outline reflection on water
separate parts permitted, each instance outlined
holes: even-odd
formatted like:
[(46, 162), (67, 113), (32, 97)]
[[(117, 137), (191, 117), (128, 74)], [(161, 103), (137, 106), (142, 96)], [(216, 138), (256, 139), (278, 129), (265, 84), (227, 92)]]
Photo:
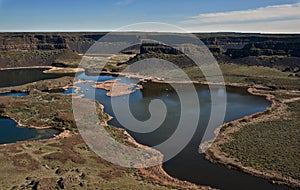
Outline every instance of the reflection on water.
[(15, 121), (8, 118), (0, 117), (0, 144), (14, 143), (18, 141), (30, 140), (45, 139), (53, 137), (53, 136), (58, 134), (60, 133), (56, 130), (48, 129), (41, 130), (18, 127), (17, 123)]
[[(167, 173), (177, 178), (190, 181), (197, 184), (208, 185), (216, 188), (232, 190), (233, 189), (243, 189), (248, 190), (259, 189), (263, 190), (268, 189), (272, 190), (289, 189), (288, 187), (274, 185), (263, 179), (259, 178), (234, 170), (230, 170), (219, 164), (212, 164), (205, 159), (203, 154), (199, 154), (198, 147), (200, 143), (210, 116), (211, 108), (211, 95), (216, 96), (224, 96), (225, 90), (217, 86), (210, 91), (207, 86), (200, 85), (196, 85), (201, 108), (197, 107), (190, 107), (189, 111), (181, 114), (188, 114), (200, 109), (201, 114), (197, 130), (189, 143), (182, 152), (162, 165)], [(167, 108), (167, 115), (162, 125), (155, 131), (145, 134), (128, 131), (136, 141), (142, 144), (150, 146), (154, 146), (163, 142), (171, 136), (175, 130), (181, 116), (180, 110), (181, 106), (178, 96), (170, 85), (150, 83), (145, 85), (143, 89), (135, 92), (129, 95), (131, 113), (140, 121), (144, 121), (150, 118), (150, 113), (148, 109), (149, 104), (152, 100), (159, 99), (163, 101)], [(265, 98), (251, 95), (245, 89), (232, 87), (226, 88), (227, 94), (226, 111), (225, 122), (231, 121), (264, 110), (271, 105)], [(105, 112), (114, 117), (114, 113), (111, 104), (112, 99), (118, 104), (122, 105), (124, 102), (124, 96), (120, 97), (110, 97), (106, 96), (106, 91), (102, 89), (95, 89), (95, 96), (93, 93), (92, 83), (78, 84), (79, 88), (80, 86), (85, 98), (94, 98), (105, 106)], [(122, 127), (115, 117), (110, 123), (112, 125), (122, 128)], [(187, 94), (191, 92), (185, 91), (183, 86), (182, 94)], [(167, 148), (176, 148), (176, 143)], [(215, 102), (221, 106), (225, 102)], [(80, 77), (85, 80), (85, 76), (83, 73)], [(215, 128), (210, 131), (213, 134)], [(132, 79), (121, 79), (130, 81)], [(106, 80), (100, 76), (101, 80)], [(185, 128), (189, 129), (188, 124)], [(215, 127), (220, 126), (217, 123)]]
[(24, 92), (26, 93), (20, 92), (8, 92), (6, 93), (0, 93), (0, 97), (3, 96), (10, 96), (21, 97), (28, 96), (28, 93)]
[[(0, 87), (5, 87), (21, 85), (37, 81), (41, 80), (58, 78), (64, 76), (66, 76), (66, 74), (47, 74), (43, 73), (44, 70), (48, 70), (44, 68), (29, 68), (23, 69), (25, 68), (21, 69), (14, 69), (4, 70), (0, 70)], [(69, 76), (74, 76), (74, 74), (70, 74)]]
[(70, 94), (74, 93), (75, 89), (74, 88), (70, 88), (60, 93), (61, 94), (67, 94), (65, 95)]
[[(233, 189), (266, 190), (288, 189), (290, 188), (271, 184), (266, 180), (255, 177), (238, 171), (230, 170), (221, 165), (208, 162), (203, 155), (198, 153), (198, 147), (210, 116), (211, 106), (210, 95), (222, 97), (225, 93), (224, 89), (216, 87), (210, 92), (207, 86), (196, 85), (201, 108), (197, 107), (190, 107), (189, 111), (182, 114), (188, 114), (200, 109), (201, 114), (197, 130), (193, 137), (185, 149), (172, 159), (163, 164), (163, 168), (171, 175), (177, 178), (190, 181), (198, 184), (211, 186), (216, 188), (232, 190)], [(148, 134), (144, 134), (129, 132), (137, 142), (150, 146), (154, 146), (168, 139), (173, 133), (179, 121), (181, 107), (178, 96), (170, 86), (165, 84), (151, 84), (145, 85), (144, 90), (139, 90), (129, 95), (131, 113), (138, 119), (142, 121), (149, 119), (150, 115), (148, 108), (149, 104), (152, 100), (159, 99), (163, 101), (167, 108), (167, 117), (160, 128)], [(226, 122), (261, 111), (269, 107), (269, 103), (264, 98), (251, 95), (241, 88), (227, 87), (227, 108), (225, 120)], [(56, 130), (40, 130), (23, 128), (19, 128), (13, 120), (6, 118), (0, 118), (0, 144), (25, 140), (49, 138), (58, 133)], [(43, 69), (19, 69), (13, 70), (0, 71), (0, 87), (14, 86), (45, 79), (57, 78), (63, 75), (57, 75), (43, 74)], [(124, 97), (107, 97), (104, 89), (95, 89), (95, 99), (105, 106), (105, 111), (112, 116), (114, 116), (111, 104), (112, 99), (122, 106)], [(92, 83), (78, 84), (85, 98), (94, 98)], [(77, 78), (102, 82), (107, 80), (116, 79), (112, 76), (88, 76), (81, 74)], [(0, 94), (0, 96), (25, 96), (28, 94), (16, 93), (8, 93), (4, 94)], [(109, 123), (117, 127), (122, 127), (115, 118)], [(130, 83), (138, 81), (133, 79), (122, 78), (122, 82)], [(72, 93), (73, 89), (69, 89), (63, 93), (68, 94)], [(175, 142), (169, 149), (176, 148)], [(216, 102), (221, 106), (225, 102)], [(183, 90), (183, 93), (191, 93)]]
[[(55, 135), (59, 134), (59, 131), (50, 129), (41, 130), (24, 128), (22, 127), (18, 127), (17, 123), (11, 119), (7, 118), (0, 117), (0, 144), (11, 143), (15, 143), (13, 142), (28, 140), (45, 139), (53, 137)], [(20, 85), (36, 81), (47, 79), (51, 79), (61, 77), (65, 75), (59, 74), (44, 74), (43, 71), (47, 69), (41, 68), (29, 68), (27, 69), (20, 69), (0, 70), (0, 87), (4, 87)], [(13, 92), (6, 93), (0, 93), (0, 96), (16, 96), (20, 97), (27, 96), (29, 93)]]

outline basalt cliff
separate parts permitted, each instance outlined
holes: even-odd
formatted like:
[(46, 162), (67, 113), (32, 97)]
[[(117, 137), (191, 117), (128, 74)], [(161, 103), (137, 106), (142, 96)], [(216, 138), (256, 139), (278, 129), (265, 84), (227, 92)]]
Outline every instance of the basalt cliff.
[[(202, 34), (194, 34), (206, 44), (216, 58), (221, 63), (232, 63), (250, 65), (259, 65), (277, 68), (284, 71), (299, 72), (300, 62), (300, 35), (294, 34), (254, 34), (232, 33), (210, 33)], [(31, 66), (46, 66), (53, 65), (66, 66), (64, 62), (79, 62), (81, 57), (77, 55), (84, 54), (95, 42), (107, 33), (59, 33), (0, 33), (0, 68)], [(148, 53), (171, 54), (178, 54), (178, 52), (169, 47), (147, 44), (140, 46), (136, 46), (130, 49), (126, 53), (146, 54)], [(71, 65), (76, 67), (76, 64)]]

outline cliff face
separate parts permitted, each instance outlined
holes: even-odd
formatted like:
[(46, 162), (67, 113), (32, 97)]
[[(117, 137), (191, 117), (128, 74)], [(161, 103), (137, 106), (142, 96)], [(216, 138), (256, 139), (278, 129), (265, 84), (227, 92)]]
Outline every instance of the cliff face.
[[(294, 69), (300, 65), (300, 35), (281, 35), (259, 34), (219, 33), (213, 34), (196, 34), (210, 49), (217, 59), (221, 62), (232, 62), (240, 64), (255, 65), (262, 65), (274, 67), (278, 67), (284, 69)], [(94, 42), (107, 33), (0, 33), (0, 67), (40, 65), (51, 65), (56, 58), (60, 56), (64, 50), (71, 50), (80, 54), (84, 54)], [(140, 48), (141, 53), (153, 52), (165, 54), (178, 54), (171, 48), (154, 45), (152, 46), (148, 45)]]
[(244, 45), (251, 44), (256, 44), (254, 45), (258, 47), (256, 48), (269, 49), (277, 49), (282, 47), (283, 46), (279, 47), (277, 46), (281, 44), (287, 45), (291, 45), (291, 47), (287, 46), (283, 47), (284, 48), (292, 48), (296, 45), (300, 43), (300, 35), (294, 34), (296, 35), (289, 35), (281, 34), (283, 35), (261, 34), (244, 34), (234, 33), (232, 34), (201, 34), (197, 35), (204, 43), (212, 47), (220, 48), (221, 52), (225, 52), (229, 49), (241, 49), (246, 46)]
[(275, 35), (269, 34), (242, 34), (231, 33), (227, 34), (204, 34), (198, 35), (201, 40), (206, 44), (207, 44), (211, 51), (220, 62), (232, 62), (238, 64), (254, 65), (258, 65), (278, 68), (282, 70), (297, 70), (300, 66), (300, 35), (294, 34), (279, 34)]
[[(0, 68), (16, 67), (35, 66), (48, 66), (53, 64), (57, 64), (57, 60), (64, 56), (67, 59), (73, 59), (73, 55), (76, 57), (77, 59), (76, 53), (85, 53), (94, 42), (105, 34), (103, 33), (96, 33), (98, 34), (89, 33), (88, 35), (79, 33), (0, 33)], [(72, 56), (69, 52), (74, 52)]]
[(67, 48), (66, 39), (61, 36), (57, 35), (36, 35), (18, 34), (14, 34), (10, 35), (8, 34), (6, 35), (1, 35), (0, 40), (0, 50), (3, 51), (12, 51), (33, 50), (48, 50), (63, 49)]
[[(252, 34), (245, 34), (233, 33), (231, 34), (214, 33), (210, 34), (196, 34), (213, 52), (220, 53), (224, 53), (228, 55), (232, 54), (232, 58), (238, 58), (253, 55), (255, 56), (260, 55), (287, 55), (300, 57), (300, 35), (274, 35)], [(10, 51), (33, 50), (45, 50), (68, 49), (74, 50), (80, 53), (85, 53), (90, 46), (96, 41), (105, 35), (107, 33), (0, 33), (0, 51)]]
[(28, 50), (26, 51), (35, 50), (50, 50), (65, 49), (69, 49), (74, 50), (80, 53), (86, 52), (91, 45), (95, 42), (95, 40), (99, 39), (104, 34), (93, 35), (95, 34), (84, 35), (86, 34), (72, 33), (2, 33), (0, 36), (0, 51), (21, 51)]

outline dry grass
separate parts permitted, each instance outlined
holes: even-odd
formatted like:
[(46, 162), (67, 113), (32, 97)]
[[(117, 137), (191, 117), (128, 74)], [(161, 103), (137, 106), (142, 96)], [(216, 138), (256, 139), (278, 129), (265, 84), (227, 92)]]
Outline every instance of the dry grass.
[(270, 173), (274, 173), (281, 178), (291, 178), (300, 181), (300, 171), (299, 173), (300, 164), (299, 160), (300, 156), (299, 148), (300, 144), (299, 138), (300, 134), (300, 119), (299, 115), (300, 111), (300, 101), (295, 101), (287, 104), (288, 107), (286, 112), (279, 118), (259, 122), (252, 124), (251, 123), (244, 126), (239, 130), (230, 135), (231, 140), (221, 145), (221, 150), (229, 155), (235, 158), (237, 162), (241, 162), (242, 165), (246, 167), (250, 167), (260, 171), (266, 171)]
[(23, 142), (4, 146), (0, 146), (0, 161), (2, 166), (0, 169), (0, 186), (5, 189), (63, 189), (95, 189), (170, 189), (170, 188), (159, 185), (149, 179), (145, 180), (148, 177), (140, 177), (136, 169), (127, 170), (129, 169), (113, 165), (97, 156), (87, 148), (80, 136), (76, 135), (69, 138), (30, 142)]

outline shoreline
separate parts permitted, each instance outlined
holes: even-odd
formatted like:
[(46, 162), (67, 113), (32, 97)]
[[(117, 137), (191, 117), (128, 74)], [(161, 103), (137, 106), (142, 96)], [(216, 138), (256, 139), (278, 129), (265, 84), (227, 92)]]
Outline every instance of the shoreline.
[(1, 117), (10, 119), (16, 122), (18, 127), (23, 128), (32, 129), (41, 130), (45, 130), (50, 129), (55, 130), (59, 132), (57, 135), (53, 135), (52, 137), (44, 139), (31, 139), (19, 141), (14, 142), (10, 143), (0, 144), (0, 147), (10, 145), (19, 143), (36, 142), (40, 142), (52, 140), (57, 140), (70, 137), (73, 135), (70, 131), (65, 129), (63, 130), (59, 130), (52, 127), (47, 127), (29, 126), (25, 125), (18, 121), (14, 118), (12, 118), (6, 115), (2, 116)]
[[(300, 181), (292, 178), (287, 177), (283, 177), (282, 174), (271, 171), (263, 171), (250, 167), (245, 167), (242, 163), (238, 162), (235, 158), (220, 150), (220, 146), (230, 141), (230, 134), (239, 131), (242, 127), (246, 125), (268, 120), (272, 120), (280, 118), (286, 111), (287, 107), (286, 103), (300, 100), (300, 97), (280, 100), (277, 100), (275, 95), (266, 92), (264, 93), (259, 92), (258, 88), (248, 86), (247, 91), (251, 94), (257, 96), (265, 96), (266, 100), (270, 101), (271, 107), (262, 112), (258, 112), (242, 118), (225, 123), (217, 128), (215, 131), (216, 136), (215, 140), (208, 149), (204, 153), (206, 159), (213, 163), (218, 163), (223, 165), (229, 169), (235, 169), (251, 175), (265, 179), (272, 183), (282, 185), (286, 185), (290, 187), (295, 188), (300, 187)], [(198, 149), (203, 149), (202, 144), (200, 144)], [(292, 91), (295, 92), (300, 92), (298, 91)], [(287, 90), (285, 91), (292, 92)]]
[(26, 67), (12, 67), (4, 68), (0, 68), (0, 71), (10, 70), (25, 69), (31, 69), (40, 68), (51, 69), (56, 67), (53, 66), (30, 66)]
[[(163, 186), (171, 186), (175, 188), (186, 189), (197, 189), (212, 190), (213, 188), (207, 186), (201, 185), (197, 185), (187, 181), (182, 181), (173, 177), (166, 173), (163, 169), (162, 164), (155, 166), (148, 168), (137, 169), (139, 174), (143, 176), (148, 177), (155, 183), (157, 183)], [(45, 142), (49, 141), (58, 140), (71, 137), (75, 135), (81, 135), (79, 134), (74, 134), (68, 130), (64, 129), (65, 130), (56, 130), (60, 132), (59, 133), (59, 134), (47, 139), (26, 140), (13, 143), (9, 143), (9, 146), (11, 144), (21, 143), (36, 142)], [(135, 141), (135, 139), (125, 130), (124, 129), (124, 133), (127, 137), (129, 142), (138, 147), (145, 149), (149, 149), (149, 150), (157, 152), (162, 161), (163, 156), (160, 152), (156, 150), (141, 144)], [(34, 129), (40, 130), (45, 129), (55, 129), (51, 126), (47, 127), (41, 127), (33, 125), (25, 125), (20, 121), (7, 115), (3, 116), (11, 119), (15, 121), (19, 127), (29, 128)], [(100, 124), (104, 126), (104, 127), (109, 125), (108, 123), (113, 117), (104, 112), (104, 107), (100, 102), (99, 104), (104, 114), (106, 114), (108, 117)], [(1, 144), (0, 147), (3, 146), (7, 146), (8, 144)], [(73, 85), (67, 86), (75, 88), (74, 87)], [(119, 130), (119, 129), (115, 127), (115, 130)], [(86, 82), (84, 81), (79, 81), (79, 83), (82, 82)], [(78, 96), (78, 98), (83, 98), (80, 96)]]
[(244, 119), (247, 118), (253, 118), (258, 117), (266, 113), (268, 109), (271, 109), (276, 106), (277, 102), (275, 100), (275, 96), (270, 94), (265, 94), (257, 93), (253, 92), (258, 89), (258, 86), (261, 89), (268, 89), (268, 87), (265, 87), (260, 85), (255, 87), (256, 86), (245, 85), (247, 86), (236, 85), (232, 83), (228, 85), (225, 86), (237, 87), (242, 88), (247, 88), (247, 92), (255, 96), (264, 96), (266, 100), (270, 102), (270, 107), (263, 111), (254, 113), (250, 115), (247, 115), (242, 118), (241, 118), (227, 122), (221, 125), (214, 130), (214, 138), (204, 142), (199, 145), (199, 151), (204, 154), (209, 148), (216, 140), (222, 129), (222, 128), (226, 127), (231, 123), (239, 122)]
[[(215, 188), (203, 185), (198, 185), (188, 181), (184, 181), (171, 176), (163, 169), (162, 163), (159, 165), (153, 166), (149, 168), (140, 168), (138, 169), (140, 174), (147, 176), (160, 183), (167, 186), (172, 186), (177, 188), (190, 189), (200, 189), (211, 190)], [(159, 154), (160, 159), (162, 160), (164, 155), (160, 152), (156, 150), (151, 147), (146, 146), (139, 143), (125, 130), (124, 129), (124, 134), (128, 135), (128, 140), (135, 145), (140, 148), (144, 149), (148, 149), (155, 152)]]
[[(211, 190), (215, 189), (208, 186), (202, 185), (198, 185), (187, 181), (183, 181), (178, 179), (171, 176), (163, 169), (162, 164), (148, 168), (140, 168), (138, 169), (141, 174), (151, 178), (153, 180), (161, 184), (162, 185), (169, 186), (169, 185), (177, 188), (190, 189), (198, 189)], [(140, 148), (144, 149), (148, 149), (155, 152), (160, 155), (159, 156), (162, 161), (164, 155), (160, 152), (159, 151), (152, 148), (139, 143), (124, 129), (120, 129), (113, 126), (117, 130), (123, 130), (128, 139), (127, 140), (134, 145)], [(113, 119), (113, 117), (103, 111), (108, 117), (108, 118), (103, 121), (102, 121), (101, 125), (105, 126), (109, 126), (109, 121)], [(97, 103), (99, 104), (101, 109), (104, 110), (104, 105), (99, 102)]]
[[(108, 81), (100, 82), (94, 82), (96, 83), (92, 86), (96, 89), (103, 89), (107, 91), (106, 96), (112, 97), (121, 96), (127, 95), (133, 93), (138, 90), (142, 89), (142, 85), (130, 84), (125, 84), (118, 80), (106, 80)], [(117, 93), (116, 91), (117, 89)]]
[[(228, 155), (227, 155), (219, 149), (218, 145), (227, 142), (228, 134), (228, 124), (240, 124), (241, 120), (247, 118), (249, 121), (243, 124), (247, 124), (257, 122), (257, 120), (262, 120), (266, 117), (268, 118), (277, 114), (278, 109), (285, 109), (285, 101), (281, 102), (276, 99), (275, 95), (268, 93), (262, 93), (258, 90), (265, 90), (271, 93), (271, 89), (268, 87), (260, 85), (240, 83), (212, 83), (197, 81), (166, 81), (153, 77), (149, 77), (138, 75), (122, 73), (118, 76), (124, 76), (130, 78), (134, 78), (141, 79), (140, 82), (167, 83), (182, 83), (180, 84), (189, 83), (207, 85), (220, 85), (244, 88), (247, 88), (248, 93), (257, 96), (265, 96), (267, 100), (271, 102), (271, 108), (264, 111), (256, 113), (233, 121), (228, 122), (218, 127), (215, 131), (215, 136), (216, 140), (208, 150), (208, 151), (204, 153), (206, 159), (214, 163), (219, 163), (224, 165), (230, 169), (234, 168), (258, 177), (264, 178), (270, 180), (274, 183), (291, 186), (291, 187), (300, 186), (299, 182), (291, 179), (281, 178), (278, 180), (274, 180), (274, 176), (276, 179), (281, 174), (275, 175), (275, 176), (267, 172), (263, 172), (252, 168), (243, 167), (243, 165), (237, 162), (232, 158)], [(184, 181), (179, 180), (170, 176), (163, 170), (162, 165), (156, 167), (151, 169), (143, 169), (145, 175), (157, 180), (157, 176), (164, 178), (157, 181), (159, 181), (168, 185), (173, 185), (169, 183), (174, 183), (176, 187), (176, 185), (180, 184), (180, 188), (199, 188), (199, 186), (190, 182)], [(65, 130), (58, 135), (52, 138), (48, 139), (43, 139), (46, 140), (63, 138), (67, 138), (73, 134), (66, 135), (59, 136), (63, 133), (67, 131)], [(145, 147), (145, 146), (138, 143), (127, 133), (127, 137), (133, 141), (135, 145)], [(240, 126), (233, 125), (230, 132), (234, 132), (234, 130), (239, 130)], [(118, 73), (110, 72), (106, 72), (102, 74), (107, 74), (118, 75)], [(200, 187), (209, 189), (211, 188), (200, 185)], [(103, 124), (107, 124), (110, 119), (106, 120)], [(67, 87), (74, 87), (75, 83)], [(291, 91), (285, 90), (291, 92), (300, 92), (298, 91)], [(298, 98), (294, 98), (294, 101), (298, 100)], [(39, 66), (32, 68), (40, 68)], [(32, 128), (38, 128), (33, 126)], [(198, 146), (200, 147), (203, 143)], [(150, 171), (147, 175), (146, 173)], [(221, 130), (225, 130), (221, 132)]]
[[(300, 187), (300, 181), (296, 180), (292, 178), (284, 177), (281, 174), (272, 172), (265, 171), (261, 171), (250, 167), (245, 167), (240, 163), (234, 160), (236, 159), (228, 155), (220, 150), (219, 145), (226, 143), (229, 138), (230, 133), (240, 130), (242, 126), (240, 124), (244, 125), (257, 122), (268, 119), (273, 119), (274, 116), (278, 118), (283, 114), (287, 107), (286, 103), (295, 101), (300, 100), (300, 91), (292, 90), (274, 90), (274, 91), (294, 93), (299, 93), (299, 97), (287, 99), (277, 100), (275, 95), (271, 94), (272, 89), (266, 86), (254, 84), (236, 83), (214, 83), (199, 81), (165, 81), (155, 77), (138, 75), (138, 74), (125, 73), (103, 72), (106, 74), (112, 74), (126, 77), (131, 78), (135, 78), (140, 79), (141, 82), (149, 82), (166, 84), (171, 83), (177, 83), (181, 84), (188, 83), (199, 84), (203, 85), (228, 86), (233, 87), (246, 88), (248, 93), (255, 96), (263, 96), (272, 104), (269, 108), (261, 112), (254, 113), (248, 116), (225, 123), (214, 130), (215, 137), (212, 139), (200, 144), (198, 149), (204, 154), (206, 159), (213, 163), (218, 163), (223, 165), (229, 169), (237, 169), (254, 176), (266, 179), (272, 183), (289, 186), (293, 188)], [(234, 125), (232, 127), (228, 127), (229, 123)], [(259, 90), (265, 90), (264, 93), (259, 92)], [(245, 118), (248, 122), (242, 122)], [(208, 144), (210, 147), (207, 149)]]
[(82, 68), (76, 68), (66, 67), (48, 66), (30, 66), (26, 67), (16, 67), (0, 68), (0, 71), (12, 70), (27, 69), (40, 69), (38, 68), (44, 69), (48, 69), (42, 72), (45, 74), (73, 74), (85, 72), (86, 71)]

